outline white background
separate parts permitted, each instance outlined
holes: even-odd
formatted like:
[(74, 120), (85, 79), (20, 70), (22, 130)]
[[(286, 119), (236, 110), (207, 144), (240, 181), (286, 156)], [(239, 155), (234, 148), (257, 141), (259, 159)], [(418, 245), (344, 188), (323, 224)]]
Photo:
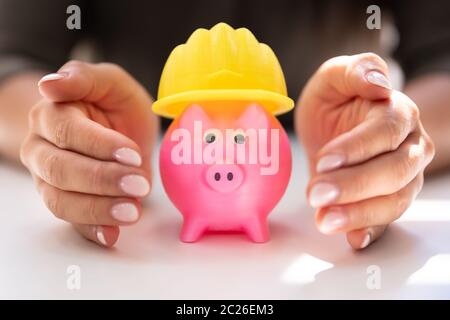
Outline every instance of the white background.
[[(306, 162), (297, 143), (293, 143), (294, 165), (291, 181), (285, 196), (270, 216), (271, 241), (266, 244), (250, 243), (244, 235), (206, 235), (198, 244), (179, 243), (178, 236), (182, 218), (165, 195), (156, 172), (153, 193), (147, 201), (144, 216), (137, 225), (124, 228), (115, 249), (105, 250), (83, 239), (67, 224), (53, 217), (43, 204), (26, 172), (0, 162), (0, 216), (2, 224), (0, 231), (0, 298), (54, 298), (59, 299), (102, 298), (189, 299), (202, 298), (247, 299), (375, 298), (450, 298), (450, 173), (428, 180), (419, 198), (401, 219), (390, 227), (384, 237), (362, 253), (350, 250), (343, 235), (327, 236), (320, 234), (314, 226), (313, 211), (306, 203), (304, 191), (307, 180)], [(71, 265), (78, 265), (81, 269), (81, 290), (68, 290), (66, 269)], [(377, 265), (381, 271), (381, 289), (367, 289), (367, 267)]]

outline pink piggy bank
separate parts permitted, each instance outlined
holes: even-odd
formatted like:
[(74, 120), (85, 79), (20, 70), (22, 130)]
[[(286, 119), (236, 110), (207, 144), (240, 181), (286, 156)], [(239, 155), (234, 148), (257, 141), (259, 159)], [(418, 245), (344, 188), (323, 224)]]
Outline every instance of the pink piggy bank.
[(207, 231), (242, 231), (254, 242), (265, 242), (269, 240), (267, 217), (283, 195), (289, 181), (291, 170), (291, 151), (287, 134), (277, 119), (258, 104), (239, 102), (210, 102), (201, 105), (193, 104), (187, 107), (179, 117), (175, 119), (165, 134), (160, 151), (160, 171), (163, 184), (168, 196), (182, 214), (184, 220), (180, 238), (184, 242), (195, 242)]

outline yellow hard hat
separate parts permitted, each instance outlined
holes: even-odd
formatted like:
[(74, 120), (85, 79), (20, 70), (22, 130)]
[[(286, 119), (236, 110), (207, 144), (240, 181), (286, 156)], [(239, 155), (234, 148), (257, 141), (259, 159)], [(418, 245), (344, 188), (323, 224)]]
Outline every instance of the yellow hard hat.
[(283, 72), (277, 59), (270, 47), (263, 43), (259, 43), (252, 33), (246, 28), (235, 29), (224, 23), (219, 23), (209, 30), (200, 28), (193, 33), (185, 44), (179, 45), (172, 51), (166, 63), (161, 76), (158, 93), (158, 100), (153, 103), (153, 111), (158, 114), (169, 118), (173, 118), (181, 114), (185, 107), (194, 102), (200, 103), (207, 101), (247, 101), (258, 102), (270, 112), (276, 115), (284, 113), (292, 109), (294, 105), (293, 100), (288, 97)]

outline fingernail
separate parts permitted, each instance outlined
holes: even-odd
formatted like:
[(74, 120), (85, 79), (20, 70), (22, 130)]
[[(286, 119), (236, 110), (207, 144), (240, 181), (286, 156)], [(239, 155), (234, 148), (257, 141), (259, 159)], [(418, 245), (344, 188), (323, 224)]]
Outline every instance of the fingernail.
[(328, 233), (337, 229), (344, 227), (348, 222), (348, 218), (343, 212), (339, 211), (329, 211), (324, 217), (321, 222), (319, 227), (320, 231), (324, 233)]
[(339, 154), (330, 154), (332, 155), (327, 155), (321, 158), (318, 162), (316, 166), (316, 170), (318, 173), (327, 171), (338, 168), (339, 167), (344, 163), (344, 156)]
[(371, 235), (369, 231), (365, 236), (361, 244), (360, 248), (362, 249), (366, 247), (370, 244), (371, 240)]
[(115, 219), (122, 222), (133, 222), (137, 220), (138, 218), (138, 210), (134, 204), (130, 203), (121, 203), (113, 206), (111, 210), (111, 213), (114, 219)]
[(102, 245), (107, 246), (107, 243), (104, 235), (104, 231), (102, 226), (96, 226), (96, 231), (95, 229), (97, 239)]
[(333, 185), (329, 183), (318, 183), (313, 186), (310, 193), (309, 200), (310, 204), (315, 208), (324, 206), (330, 203), (336, 199), (339, 193), (338, 189)]
[(367, 81), (375, 85), (388, 89), (392, 89), (391, 83), (390, 82), (386, 77), (385, 75), (377, 71), (371, 71), (367, 73), (366, 76)]
[(128, 194), (133, 196), (140, 197), (145, 196), (149, 192), (150, 188), (148, 181), (142, 176), (138, 175), (127, 175), (122, 178), (120, 182), (120, 186), (123, 191)]
[(142, 162), (141, 156), (140, 156), (138, 152), (130, 148), (124, 148), (126, 147), (116, 150), (113, 154), (114, 158), (119, 162), (123, 164), (128, 165), (139, 167), (141, 166)]
[(44, 76), (39, 80), (38, 85), (38, 86), (42, 84), (43, 82), (52, 81), (63, 79), (66, 75), (65, 73), (52, 73)]

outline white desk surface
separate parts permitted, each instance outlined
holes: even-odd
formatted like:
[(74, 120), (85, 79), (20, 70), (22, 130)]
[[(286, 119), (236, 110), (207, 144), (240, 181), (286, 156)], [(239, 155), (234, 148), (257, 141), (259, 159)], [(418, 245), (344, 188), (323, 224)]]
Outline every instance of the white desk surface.
[[(206, 235), (198, 244), (179, 243), (178, 236), (182, 218), (166, 197), (156, 172), (153, 192), (147, 201), (144, 215), (137, 225), (124, 228), (114, 250), (105, 250), (83, 239), (67, 224), (55, 218), (43, 205), (28, 174), (5, 163), (0, 163), (0, 216), (2, 223), (0, 235), (0, 299), (21, 298), (89, 299), (93, 298), (182, 299), (336, 299), (450, 298), (450, 173), (426, 181), (424, 188), (419, 197), (402, 218), (390, 227), (384, 237), (363, 252), (355, 252), (350, 249), (342, 235), (328, 236), (320, 234), (314, 226), (312, 209), (307, 205), (304, 191), (307, 180), (306, 163), (301, 150), (294, 141), (293, 145), (294, 164), (292, 177), (286, 194), (270, 216), (271, 241), (266, 244), (252, 244), (244, 235)], [(81, 269), (81, 289), (72, 291), (67, 288), (67, 267), (75, 264)], [(369, 276), (366, 269), (373, 264), (380, 268), (380, 289), (369, 289), (366, 284)]]

